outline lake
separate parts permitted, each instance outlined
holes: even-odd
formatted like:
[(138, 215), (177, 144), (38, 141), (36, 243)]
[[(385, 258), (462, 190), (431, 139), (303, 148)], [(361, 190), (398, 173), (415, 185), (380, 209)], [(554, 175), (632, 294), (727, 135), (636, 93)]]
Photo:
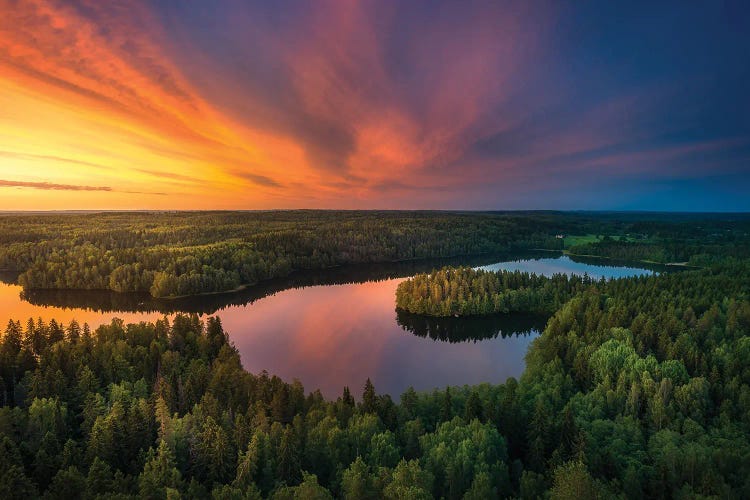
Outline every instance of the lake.
[(218, 315), (240, 353), (244, 368), (254, 373), (265, 370), (286, 380), (299, 379), (308, 391), (319, 388), (326, 397), (336, 398), (347, 384), (358, 397), (368, 376), (379, 393), (388, 393), (396, 399), (411, 385), (417, 390), (430, 390), (452, 385), (504, 382), (507, 378), (521, 376), (528, 345), (544, 326), (548, 318), (526, 315), (505, 315), (471, 318), (427, 318), (395, 312), (395, 291), (398, 284), (411, 275), (445, 265), (462, 264), (492, 270), (521, 270), (549, 276), (555, 273), (580, 274), (607, 278), (649, 274), (658, 270), (599, 260), (574, 258), (547, 252), (344, 267), (315, 272), (296, 272), (287, 278), (257, 285), (236, 293), (212, 295), (175, 300), (157, 300), (145, 295), (79, 291), (24, 291), (16, 285), (0, 282), (0, 320), (38, 318), (68, 323), (73, 318), (94, 328), (116, 316), (127, 322), (150, 321), (179, 312), (193, 312), (203, 316)]

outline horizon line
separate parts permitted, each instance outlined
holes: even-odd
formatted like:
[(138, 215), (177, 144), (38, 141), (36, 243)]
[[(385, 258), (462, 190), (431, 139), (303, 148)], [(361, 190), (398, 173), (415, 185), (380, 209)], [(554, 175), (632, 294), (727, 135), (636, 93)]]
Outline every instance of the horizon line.
[(292, 212), (297, 211), (320, 212), (421, 212), (484, 213), (526, 213), (530, 212), (543, 213), (616, 213), (647, 214), (721, 214), (750, 215), (750, 210), (664, 210), (642, 209), (442, 209), (438, 208), (422, 209), (412, 209), (358, 208), (354, 209), (326, 208), (270, 208), (268, 209), (52, 209), (46, 210), (0, 209), (0, 214), (45, 214), (68, 213), (199, 213), (222, 212), (226, 213), (239, 212)]

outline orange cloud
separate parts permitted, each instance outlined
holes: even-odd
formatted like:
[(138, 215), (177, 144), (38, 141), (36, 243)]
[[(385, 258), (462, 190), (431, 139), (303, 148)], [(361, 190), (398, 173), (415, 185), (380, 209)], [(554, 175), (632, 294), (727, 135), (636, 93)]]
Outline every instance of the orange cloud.
[[(561, 41), (555, 4), (528, 2), (391, 2), (326, 0), (286, 5), (218, 0), (209, 6), (203, 2), (104, 2), (93, 0), (0, 0), (0, 178), (17, 184), (0, 195), (0, 209), (109, 208), (493, 208), (526, 205), (527, 195), (579, 179), (603, 168), (610, 177), (647, 170), (630, 164), (647, 165), (674, 177), (689, 167), (700, 173), (723, 152), (713, 149), (707, 152), (667, 139), (684, 131), (671, 88), (631, 87), (616, 82), (610, 87), (595, 85), (609, 67), (577, 77), (575, 57), (554, 48)], [(107, 186), (112, 190), (38, 189), (40, 185)], [(746, 148), (732, 144), (734, 165)], [(163, 196), (134, 196), (139, 193), (168, 193)]]
[[(121, 8), (96, 2), (85, 3), (86, 16), (72, 4), (34, 0), (2, 5), (4, 15), (0, 21), (0, 77), (8, 119), (0, 118), (0, 147), (3, 151), (0, 173), (18, 186), (62, 185), (76, 177), (113, 185), (125, 182), (128, 188), (107, 191), (153, 191), (154, 177), (170, 181), (199, 180), (203, 185), (189, 193), (207, 197), (202, 202), (207, 206), (230, 193), (241, 199), (279, 186), (270, 165), (279, 162), (300, 162), (292, 142), (241, 126), (218, 113), (195, 91), (158, 48), (159, 29), (147, 9), (136, 2)], [(165, 206), (176, 206), (176, 198), (162, 201)], [(39, 198), (27, 192), (30, 203), (40, 202)]]

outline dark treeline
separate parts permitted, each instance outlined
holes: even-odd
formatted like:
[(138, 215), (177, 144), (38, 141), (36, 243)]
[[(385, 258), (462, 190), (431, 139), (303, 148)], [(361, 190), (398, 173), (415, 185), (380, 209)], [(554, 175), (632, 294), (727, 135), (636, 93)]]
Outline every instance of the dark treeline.
[(721, 260), (728, 256), (739, 258), (750, 258), (750, 247), (747, 232), (725, 231), (719, 233), (713, 232), (706, 234), (702, 232), (699, 237), (689, 234), (677, 234), (648, 239), (644, 241), (629, 241), (615, 237), (606, 236), (599, 241), (574, 245), (566, 249), (570, 254), (584, 256), (589, 255), (629, 261), (642, 261), (660, 263), (686, 263), (693, 266), (702, 267)]
[(289, 384), (266, 374), (253, 375), (243, 370), (237, 353), (216, 318), (202, 324), (196, 316), (177, 316), (172, 323), (125, 325), (116, 320), (93, 333), (75, 323), (9, 322), (0, 344), (3, 407), (0, 411), (0, 492), (3, 498), (51, 497), (232, 498), (521, 498), (748, 498), (750, 490), (750, 263), (728, 259), (705, 270), (620, 279), (608, 283), (606, 293), (594, 283), (559, 308), (528, 352), (526, 371), (519, 381), (422, 393), (406, 391), (398, 404), (366, 382), (360, 402), (356, 402), (347, 388), (336, 401), (326, 401), (318, 391), (306, 394), (300, 382)]
[(568, 248), (568, 252), (574, 255), (592, 255), (624, 260), (638, 261), (639, 260), (663, 263), (672, 262), (684, 262), (689, 260), (693, 254), (682, 247), (676, 247), (668, 248), (663, 245), (640, 242), (621, 241), (606, 237), (602, 240), (596, 242), (574, 245)]
[(17, 282), (28, 289), (80, 289), (147, 293), (154, 297), (169, 297), (226, 291), (272, 278), (285, 277), (295, 270), (323, 269), (338, 265), (474, 255), (538, 248), (562, 250), (563, 239), (554, 237), (561, 234), (596, 234), (614, 238), (637, 238), (636, 242), (596, 243), (594, 247), (575, 249), (580, 253), (661, 261), (689, 261), (706, 266), (721, 256), (747, 257), (750, 250), (750, 217), (730, 214), (661, 214), (526, 212), (503, 213), (331, 211), (272, 211), (268, 212), (162, 212), (0, 215), (0, 270), (18, 274)]
[(353, 212), (292, 211), (288, 212), (116, 213), (61, 215), (17, 215), (0, 217), (0, 268), (19, 273), (18, 282), (26, 288), (112, 290), (116, 292), (147, 292), (157, 298), (232, 290), (242, 285), (287, 275), (295, 269), (321, 269), (344, 264), (380, 262), (490, 253), (529, 248), (561, 248), (561, 243), (549, 235), (548, 216), (529, 217), (430, 212)]
[[(484, 315), (514, 312), (550, 314), (557, 310), (573, 296), (597, 282), (587, 276), (556, 274), (551, 277), (525, 272), (475, 270), (468, 267), (446, 267), (429, 273), (422, 273), (400, 283), (396, 291), (396, 308), (412, 313), (430, 316), (461, 316)], [(599, 284), (606, 285), (603, 279)]]

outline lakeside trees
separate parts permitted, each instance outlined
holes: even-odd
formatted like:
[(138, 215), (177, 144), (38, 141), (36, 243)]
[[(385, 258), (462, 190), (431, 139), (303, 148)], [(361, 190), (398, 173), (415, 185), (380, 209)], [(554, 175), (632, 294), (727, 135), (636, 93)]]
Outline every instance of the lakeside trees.
[(561, 243), (549, 234), (548, 222), (543, 218), (524, 218), (494, 215), (429, 212), (361, 212), (282, 211), (278, 212), (122, 213), (0, 216), (0, 270), (12, 270), (19, 274), (18, 283), (28, 289), (67, 289), (112, 290), (118, 292), (148, 292), (156, 298), (232, 290), (240, 285), (288, 275), (292, 270), (321, 269), (337, 265), (478, 254), (528, 248), (561, 248)]
[[(378, 395), (368, 379), (361, 404), (356, 403), (347, 388), (337, 401), (325, 401), (318, 391), (306, 395), (299, 381), (289, 384), (263, 373), (254, 376), (244, 370), (218, 319), (209, 318), (205, 325), (195, 316), (177, 316), (171, 324), (166, 320), (125, 326), (119, 319), (96, 330), (30, 321), (24, 330), (18, 322), (9, 322), (0, 344), (4, 404), (0, 409), (0, 484), (8, 487), (5, 498), (65, 495), (66, 490), (88, 498), (116, 493), (123, 497), (169, 498), (179, 494), (192, 498), (258, 498), (348, 497), (426, 498), (444, 491), (455, 498), (472, 488), (475, 467), (485, 486), (510, 488), (485, 475), (506, 468), (507, 448), (492, 421), (447, 416), (444, 422), (417, 418), (417, 407), (406, 410), (386, 396)], [(429, 404), (429, 397), (413, 395), (416, 406)], [(41, 348), (34, 347), (37, 337), (45, 339)], [(445, 466), (453, 467), (451, 475), (445, 476)]]
[[(742, 224), (728, 226), (720, 220), (711, 220), (685, 224), (680, 228), (659, 226), (651, 228), (650, 232), (639, 234), (640, 240), (629, 241), (621, 236), (606, 235), (600, 240), (572, 245), (566, 249), (571, 255), (588, 256), (597, 256), (626, 261), (641, 261), (659, 263), (685, 262), (693, 266), (701, 267), (720, 261), (726, 257), (745, 258), (750, 257), (750, 248), (747, 233), (740, 229)], [(635, 227), (642, 229), (640, 225)]]
[(171, 321), (125, 325), (118, 319), (91, 332), (86, 325), (9, 321), (0, 341), (0, 375), (3, 405), (0, 409), (0, 485), (4, 498), (60, 497), (71, 491), (88, 498), (103, 496), (162, 498), (181, 496), (193, 498), (447, 498), (564, 497), (574, 491), (584, 498), (747, 497), (750, 493), (750, 264), (729, 259), (705, 270), (611, 281), (605, 291), (595, 285), (582, 290), (553, 313), (542, 335), (531, 344), (523, 377), (500, 384), (403, 393), (398, 404), (366, 382), (360, 404), (347, 388), (335, 402), (264, 373), (253, 375), (243, 370), (238, 355), (218, 319), (178, 315)]
[[(252, 212), (161, 212), (0, 215), (0, 271), (16, 272), (18, 283), (28, 289), (79, 289), (124, 292), (147, 292), (157, 298), (233, 290), (241, 285), (289, 275), (293, 270), (320, 269), (340, 265), (483, 254), (535, 248), (562, 250), (564, 234), (603, 234), (603, 241), (574, 247), (571, 252), (609, 257), (663, 261), (687, 261), (704, 267), (727, 256), (750, 259), (750, 217), (728, 214), (612, 214), (545, 212), (490, 212), (304, 211)], [(622, 235), (637, 235), (638, 241), (621, 241)]]
[[(420, 273), (398, 284), (396, 292), (396, 302), (397, 308), (411, 313), (429, 316), (466, 316), (516, 312), (546, 314), (551, 314), (558, 309), (574, 295), (597, 282), (587, 276), (556, 274), (550, 277), (526, 272), (490, 271), (465, 267), (445, 267), (430, 273)], [(602, 280), (599, 285), (605, 285), (606, 281)]]

